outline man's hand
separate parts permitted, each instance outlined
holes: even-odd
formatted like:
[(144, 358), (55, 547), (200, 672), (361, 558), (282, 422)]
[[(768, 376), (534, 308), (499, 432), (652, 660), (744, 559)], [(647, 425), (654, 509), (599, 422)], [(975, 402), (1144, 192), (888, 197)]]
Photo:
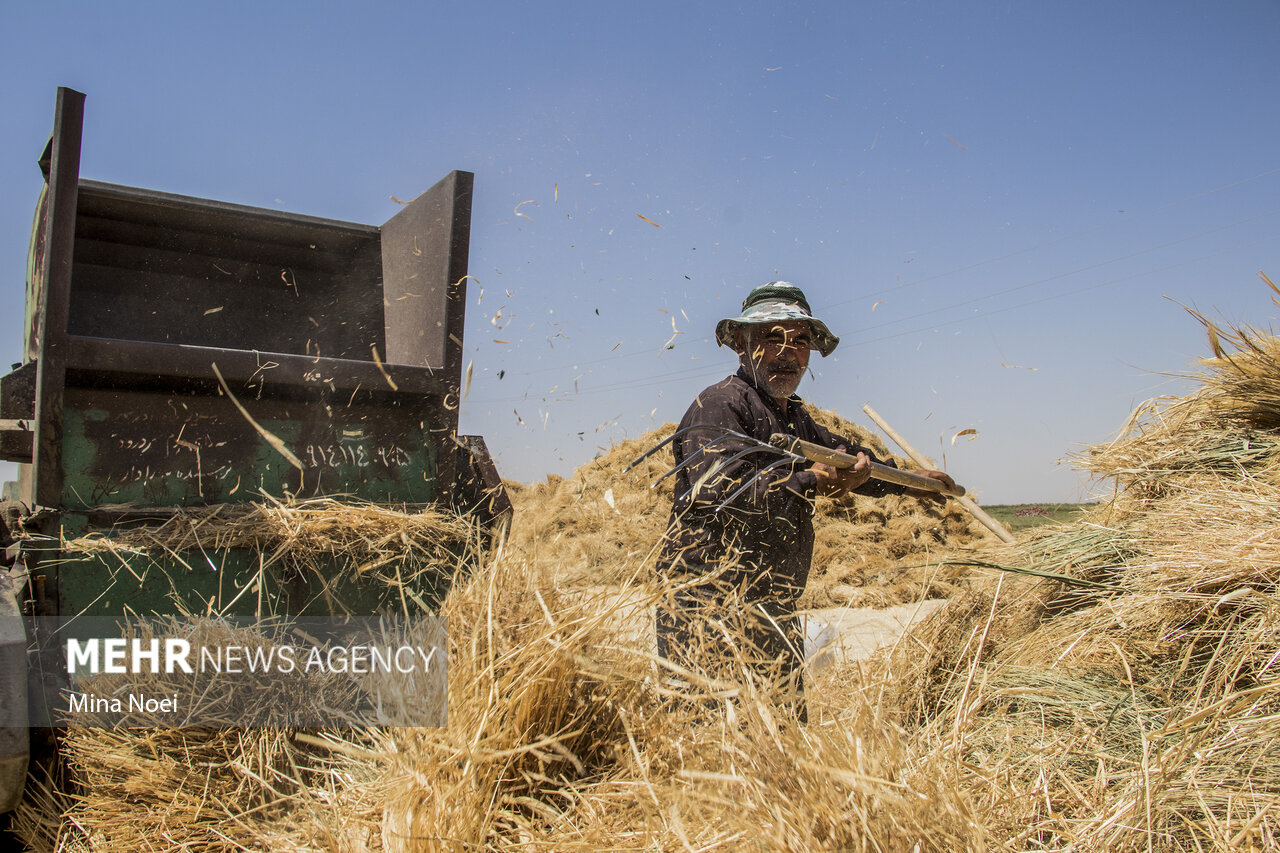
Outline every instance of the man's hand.
[[(870, 460), (865, 453), (858, 452), (854, 466), (844, 469), (817, 462), (813, 463), (810, 470), (816, 475), (818, 494), (832, 498), (837, 498), (862, 485), (870, 479)], [(842, 445), (837, 449), (843, 452), (847, 449)]]
[[(938, 504), (945, 504), (947, 495), (927, 490), (907, 488), (906, 494), (919, 499)], [(913, 473), (939, 481), (950, 489), (954, 490), (956, 485), (953, 479), (944, 472), (932, 470), (921, 470)]]

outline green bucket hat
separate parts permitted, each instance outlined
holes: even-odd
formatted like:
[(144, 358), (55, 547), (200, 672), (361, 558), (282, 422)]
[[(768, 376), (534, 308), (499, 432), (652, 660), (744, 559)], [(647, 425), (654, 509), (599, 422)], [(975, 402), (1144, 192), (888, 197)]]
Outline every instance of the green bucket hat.
[(824, 323), (813, 316), (809, 305), (801, 289), (787, 281), (773, 281), (753, 289), (744, 300), (740, 317), (722, 319), (716, 326), (716, 337), (718, 344), (733, 348), (734, 331), (740, 326), (802, 319), (810, 324), (812, 335), (812, 347), (825, 357), (835, 350), (840, 339), (831, 333)]

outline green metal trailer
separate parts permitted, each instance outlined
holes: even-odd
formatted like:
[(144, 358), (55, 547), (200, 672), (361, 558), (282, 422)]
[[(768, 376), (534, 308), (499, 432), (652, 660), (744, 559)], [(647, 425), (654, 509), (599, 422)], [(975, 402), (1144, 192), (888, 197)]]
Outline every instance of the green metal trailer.
[[(61, 627), (72, 617), (198, 611), (261, 564), (242, 549), (194, 555), (148, 554), (148, 566), (163, 565), (169, 584), (149, 583), (112, 560), (63, 548), (69, 538), (160, 520), (182, 510), (258, 500), (333, 497), (408, 509), (443, 505), (495, 528), (509, 520), (511, 506), (481, 437), (457, 435), (473, 175), (454, 170), (380, 226), (343, 222), (83, 180), (79, 174), (84, 95), (59, 88), (53, 134), (39, 162), (47, 181), (35, 216), (28, 273), (25, 360), (0, 380), (0, 458), (20, 463), (8, 519), (24, 516), (7, 550), (7, 572), (0, 573), (0, 682), (6, 718), (0, 724), (0, 811), (14, 807), (26, 768), (26, 727), (59, 724), (27, 679), (38, 656), (56, 654)], [(315, 577), (272, 577), (266, 599), (290, 616), (305, 615), (319, 598)], [(371, 612), (382, 604), (381, 592), (353, 578), (324, 590), (356, 611)], [(446, 589), (437, 581), (414, 594), (437, 602)]]

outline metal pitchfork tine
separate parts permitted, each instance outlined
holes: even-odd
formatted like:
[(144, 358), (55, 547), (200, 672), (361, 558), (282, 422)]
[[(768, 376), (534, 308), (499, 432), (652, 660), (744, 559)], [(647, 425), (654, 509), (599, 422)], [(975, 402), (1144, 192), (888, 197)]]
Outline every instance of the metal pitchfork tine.
[(701, 454), (716, 444), (732, 437), (728, 435), (722, 435), (711, 440), (698, 451), (691, 455), (662, 475), (651, 484), (651, 488), (656, 488), (662, 481), (693, 463), (699, 458)]
[[(771, 463), (745, 482), (745, 483), (727, 497), (715, 508), (714, 512), (718, 512), (751, 487), (757, 481), (779, 466), (787, 464), (793, 464), (797, 461), (804, 461), (804, 457), (782, 451), (778, 451), (784, 453), (783, 457)], [(779, 448), (771, 448), (777, 450)]]
[[(677, 498), (677, 502), (683, 500), (691, 495), (704, 483), (736, 461), (752, 453), (769, 452), (776, 454), (787, 452), (767, 444), (751, 439), (755, 444), (727, 459), (720, 460), (684, 493)], [(747, 480), (747, 487), (767, 471), (777, 466), (777, 463), (772, 463)], [(692, 456), (697, 457), (711, 444), (709, 443)], [(791, 461), (792, 454), (788, 454), (781, 462)], [(716, 511), (724, 507), (724, 502), (717, 507)]]
[(705, 481), (747, 455), (764, 452), (784, 456), (779, 460), (772, 463), (756, 473), (739, 489), (717, 507), (716, 512), (752, 485), (756, 479), (780, 465), (805, 459), (802, 455), (762, 441), (754, 437), (717, 425), (695, 424), (678, 430), (670, 436), (633, 461), (622, 470), (626, 473), (646, 459), (683, 435), (698, 430), (714, 431), (719, 434), (681, 462), (662, 475), (650, 485), (655, 489), (662, 481), (695, 462), (717, 444), (734, 439), (745, 443), (749, 446), (728, 458), (720, 461), (686, 492), (676, 497), (677, 502), (683, 500), (693, 493)]
[[(683, 435), (696, 430), (710, 430), (720, 433), (719, 437), (701, 448), (699, 452), (703, 451), (714, 442), (728, 438), (737, 438), (758, 445), (764, 444), (755, 438), (717, 425), (695, 424), (677, 430), (670, 436), (630, 463), (623, 469), (622, 473), (626, 473), (643, 461)], [(690, 458), (697, 457), (694, 453)]]

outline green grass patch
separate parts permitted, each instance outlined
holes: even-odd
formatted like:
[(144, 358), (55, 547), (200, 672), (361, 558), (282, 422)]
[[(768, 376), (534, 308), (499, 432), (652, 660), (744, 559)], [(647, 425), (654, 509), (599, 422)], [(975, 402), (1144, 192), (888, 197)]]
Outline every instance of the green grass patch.
[(1014, 533), (1048, 523), (1067, 522), (1075, 521), (1084, 513), (1093, 508), (1097, 504), (1087, 503), (991, 505), (984, 505), (983, 509), (999, 522), (1009, 526)]

